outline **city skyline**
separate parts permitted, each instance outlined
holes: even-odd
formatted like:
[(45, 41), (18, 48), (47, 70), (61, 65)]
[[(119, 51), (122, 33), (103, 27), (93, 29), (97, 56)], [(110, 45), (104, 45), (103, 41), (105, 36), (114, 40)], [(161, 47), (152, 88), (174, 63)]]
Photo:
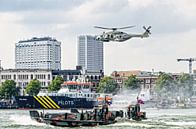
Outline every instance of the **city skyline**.
[[(141, 39), (131, 39), (125, 42), (121, 43), (114, 42), (104, 43), (104, 69), (106, 74), (110, 74), (115, 70), (141, 70), (150, 71), (154, 68), (154, 71), (179, 72), (188, 72), (188, 62), (177, 62), (176, 58), (187, 58), (196, 57), (195, 45), (196, 21), (196, 1), (192, 0), (187, 1), (185, 0), (158, 0), (137, 0), (139, 1), (131, 0), (91, 0), (72, 0), (74, 1), (52, 0), (48, 1), (42, 0), (0, 0), (0, 18), (1, 22), (0, 27), (0, 57), (2, 68), (14, 68), (14, 51), (15, 43), (21, 40), (25, 40), (34, 37), (43, 37), (47, 36), (54, 37), (61, 42), (62, 53), (61, 54), (62, 69), (73, 69), (77, 64), (77, 35), (97, 35), (102, 33), (104, 31), (93, 28), (94, 25), (109, 27), (120, 27), (130, 25), (135, 25), (135, 28), (124, 30), (129, 33), (139, 33), (143, 32), (142, 26), (152, 25), (152, 29), (151, 30), (152, 34), (149, 38)], [(196, 63), (193, 62), (193, 69), (196, 69)]]

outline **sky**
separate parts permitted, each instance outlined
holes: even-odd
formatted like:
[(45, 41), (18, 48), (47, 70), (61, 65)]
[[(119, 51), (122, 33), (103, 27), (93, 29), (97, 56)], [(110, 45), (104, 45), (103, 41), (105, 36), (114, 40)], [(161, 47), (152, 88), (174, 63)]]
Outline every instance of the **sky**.
[[(177, 62), (176, 58), (196, 58), (196, 52), (196, 1), (194, 0), (0, 0), (0, 56), (1, 64), (4, 69), (15, 68), (15, 43), (21, 40), (31, 39), (33, 37), (42, 37), (49, 36), (57, 39), (61, 44), (62, 69), (74, 69), (77, 64), (77, 36), (86, 34), (91, 35), (97, 35), (102, 33), (102, 30), (94, 28), (93, 26), (116, 27), (121, 27), (133, 25), (136, 27), (124, 30), (127, 33), (139, 34), (144, 32), (143, 26), (152, 26), (151, 31), (152, 35), (148, 38), (135, 38), (122, 42), (114, 42), (104, 43), (104, 68), (105, 74), (109, 75), (114, 71), (139, 70), (146, 71), (151, 71), (180, 72), (188, 72), (188, 62)], [(193, 69), (196, 69), (196, 62), (193, 62)]]

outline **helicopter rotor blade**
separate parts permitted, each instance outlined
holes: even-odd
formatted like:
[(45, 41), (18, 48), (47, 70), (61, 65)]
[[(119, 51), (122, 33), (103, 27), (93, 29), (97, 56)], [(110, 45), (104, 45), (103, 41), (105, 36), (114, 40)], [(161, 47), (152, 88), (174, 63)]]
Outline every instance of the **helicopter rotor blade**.
[(122, 27), (116, 29), (123, 29), (132, 28), (136, 26), (125, 26), (127, 27)]
[(113, 28), (102, 27), (98, 26), (94, 26), (94, 28), (104, 29), (113, 30)]
[(116, 31), (115, 30), (121, 29), (125, 29), (134, 27), (136, 26), (129, 26), (117, 28), (113, 27), (115, 28), (102, 27), (98, 26), (94, 26), (94, 28), (104, 29)]

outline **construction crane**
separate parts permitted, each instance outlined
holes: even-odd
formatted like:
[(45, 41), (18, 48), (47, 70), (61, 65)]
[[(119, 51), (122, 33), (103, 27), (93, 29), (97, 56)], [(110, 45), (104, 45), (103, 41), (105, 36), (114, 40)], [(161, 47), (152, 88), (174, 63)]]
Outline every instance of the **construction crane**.
[(178, 62), (183, 61), (188, 61), (189, 63), (189, 74), (192, 74), (192, 62), (195, 61), (196, 61), (196, 58), (187, 58), (183, 59), (177, 59)]

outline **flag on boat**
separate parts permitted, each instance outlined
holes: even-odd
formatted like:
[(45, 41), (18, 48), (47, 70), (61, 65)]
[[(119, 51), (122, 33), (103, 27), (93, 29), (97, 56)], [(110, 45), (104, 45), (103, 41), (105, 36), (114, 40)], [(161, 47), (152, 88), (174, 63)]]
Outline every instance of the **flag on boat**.
[(144, 101), (141, 99), (137, 99), (137, 103), (140, 104), (144, 104)]

